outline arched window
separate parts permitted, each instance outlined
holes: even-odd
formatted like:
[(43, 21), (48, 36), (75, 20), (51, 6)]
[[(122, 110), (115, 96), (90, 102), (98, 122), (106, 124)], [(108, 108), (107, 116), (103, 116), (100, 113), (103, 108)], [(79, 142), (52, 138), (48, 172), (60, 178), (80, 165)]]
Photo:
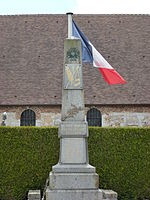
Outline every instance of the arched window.
[(99, 110), (95, 108), (91, 108), (87, 113), (87, 121), (89, 126), (102, 126), (102, 119), (101, 114)]
[(28, 109), (24, 111), (23, 111), (21, 115), (20, 125), (23, 126), (35, 126), (36, 124), (36, 117), (35, 112), (29, 109)]

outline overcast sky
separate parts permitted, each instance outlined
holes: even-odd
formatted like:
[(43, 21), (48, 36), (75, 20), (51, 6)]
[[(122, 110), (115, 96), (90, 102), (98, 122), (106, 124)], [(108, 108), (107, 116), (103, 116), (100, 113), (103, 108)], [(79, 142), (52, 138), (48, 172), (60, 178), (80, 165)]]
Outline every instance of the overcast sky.
[(150, 14), (150, 0), (0, 0), (0, 15), (23, 14), (64, 14), (67, 12), (72, 12), (76, 14), (108, 14)]

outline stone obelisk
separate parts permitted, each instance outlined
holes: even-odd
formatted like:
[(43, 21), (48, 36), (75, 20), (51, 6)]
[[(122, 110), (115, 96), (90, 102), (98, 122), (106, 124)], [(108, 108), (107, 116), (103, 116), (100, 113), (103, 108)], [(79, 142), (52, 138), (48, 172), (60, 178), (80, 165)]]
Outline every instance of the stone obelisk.
[(95, 167), (89, 165), (88, 154), (88, 145), (87, 141), (88, 135), (88, 126), (85, 117), (84, 93), (83, 89), (82, 66), (81, 43), (80, 39), (72, 38), (72, 15), (70, 12), (68, 15), (68, 37), (65, 41), (64, 46), (64, 66), (63, 77), (62, 100), (61, 123), (59, 127), (60, 149), (60, 156), (58, 164), (52, 167), (52, 172), (50, 172), (49, 181), (49, 186), (46, 192), (46, 200), (102, 200), (102, 190), (98, 189), (99, 185), (99, 177), (95, 171)]

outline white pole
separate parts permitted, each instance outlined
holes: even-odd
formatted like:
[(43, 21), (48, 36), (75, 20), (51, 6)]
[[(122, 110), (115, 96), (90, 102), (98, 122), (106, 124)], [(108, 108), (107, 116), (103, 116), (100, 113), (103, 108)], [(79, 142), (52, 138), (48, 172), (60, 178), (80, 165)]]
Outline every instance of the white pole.
[(74, 14), (70, 12), (65, 14), (69, 15), (68, 16), (68, 38), (71, 39), (72, 37), (72, 15)]

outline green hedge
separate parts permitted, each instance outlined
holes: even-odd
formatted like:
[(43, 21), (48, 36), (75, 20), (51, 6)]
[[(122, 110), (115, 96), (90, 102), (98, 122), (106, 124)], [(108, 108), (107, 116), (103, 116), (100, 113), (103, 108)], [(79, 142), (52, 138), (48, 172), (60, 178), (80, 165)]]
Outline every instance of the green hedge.
[(124, 200), (135, 200), (139, 199), (143, 200), (147, 198), (150, 199), (150, 128), (101, 128), (91, 128), (90, 131), (89, 144), (89, 148), (90, 162), (95, 166), (100, 177), (100, 188), (108, 189), (112, 189), (118, 193), (119, 199)]
[[(118, 193), (121, 200), (143, 199), (150, 198), (150, 128), (89, 128), (89, 150), (90, 164), (95, 165), (100, 178), (100, 188), (108, 189), (112, 189)], [(59, 140), (57, 135), (58, 129), (56, 128), (19, 127), (12, 128), (10, 127), (0, 127), (0, 200), (20, 200), (24, 199), (29, 189), (43, 189), (45, 184), (46, 179), (47, 179), (52, 166), (58, 162), (59, 154)]]
[(22, 200), (26, 195), (29, 189), (43, 189), (44, 185), (52, 166), (57, 162), (58, 158), (59, 146), (59, 142), (57, 138), (57, 128), (37, 128), (31, 127), (1, 128), (0, 126), (0, 200)]

